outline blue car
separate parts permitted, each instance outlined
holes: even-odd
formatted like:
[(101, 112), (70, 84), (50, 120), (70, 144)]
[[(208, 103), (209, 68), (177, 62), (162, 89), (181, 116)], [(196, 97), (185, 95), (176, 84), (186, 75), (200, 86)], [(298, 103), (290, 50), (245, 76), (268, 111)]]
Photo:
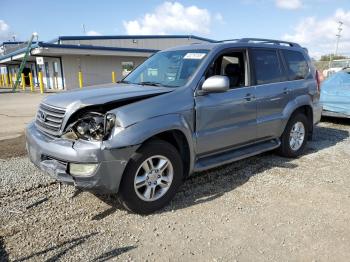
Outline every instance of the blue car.
[(350, 118), (350, 68), (346, 68), (331, 76), (322, 83), (321, 90), (321, 102), (323, 109), (322, 116), (339, 117), (346, 118)]

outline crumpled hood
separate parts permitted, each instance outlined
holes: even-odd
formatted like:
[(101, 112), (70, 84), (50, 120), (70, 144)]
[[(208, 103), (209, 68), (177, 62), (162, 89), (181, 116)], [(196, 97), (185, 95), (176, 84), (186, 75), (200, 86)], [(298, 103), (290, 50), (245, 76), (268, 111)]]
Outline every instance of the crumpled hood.
[(48, 96), (43, 101), (43, 103), (53, 106), (66, 109), (68, 108), (73, 109), (81, 108), (86, 106), (95, 105), (100, 105), (108, 103), (143, 97), (143, 96), (147, 97), (172, 91), (174, 89), (162, 87), (145, 86), (128, 84), (116, 84), (114, 85), (108, 85), (94, 86), (93, 88), (89, 88), (89, 87), (81, 89), (69, 91)]

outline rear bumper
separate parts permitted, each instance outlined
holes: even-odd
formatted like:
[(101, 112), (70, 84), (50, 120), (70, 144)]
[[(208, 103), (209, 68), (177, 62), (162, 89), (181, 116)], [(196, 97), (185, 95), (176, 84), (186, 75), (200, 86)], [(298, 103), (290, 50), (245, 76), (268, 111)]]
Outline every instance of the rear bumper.
[[(100, 193), (114, 193), (118, 192), (120, 182), (127, 163), (132, 154), (135, 152), (138, 146), (116, 149), (109, 149), (105, 148), (103, 143), (98, 142), (80, 141), (71, 141), (63, 139), (54, 139), (48, 138), (39, 131), (38, 131), (33, 122), (27, 126), (26, 133), (26, 146), (30, 160), (40, 169), (58, 181), (73, 185), (80, 189), (91, 190)], [(94, 163), (98, 165), (93, 174), (89, 176), (72, 176), (69, 172), (68, 167), (69, 163)]]

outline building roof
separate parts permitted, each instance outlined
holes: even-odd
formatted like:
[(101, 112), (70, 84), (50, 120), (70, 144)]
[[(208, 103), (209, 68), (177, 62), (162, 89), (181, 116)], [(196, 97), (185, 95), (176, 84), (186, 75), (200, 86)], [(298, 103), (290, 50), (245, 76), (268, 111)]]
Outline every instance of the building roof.
[[(57, 38), (47, 42), (33, 42), (33, 43), (30, 49), (31, 55), (33, 50), (35, 51), (35, 55), (39, 55), (37, 51), (40, 49), (44, 54), (43, 48), (53, 49), (59, 53), (70, 50), (70, 52), (74, 52), (75, 49), (80, 55), (83, 51), (82, 50), (88, 51), (88, 50), (100, 53), (105, 52), (131, 53), (146, 54), (154, 53), (160, 50), (153, 49), (135, 48), (112, 47), (78, 44), (80, 45), (67, 44), (61, 43), (61, 41), (68, 40), (101, 40), (124, 39), (138, 39), (136, 40), (145, 39), (194, 39), (212, 43), (217, 41), (192, 35), (113, 35), (115, 36), (109, 35), (111, 36), (60, 36)], [(25, 54), (26, 48), (20, 48), (17, 50), (15, 50), (7, 54), (0, 57), (0, 62), (6, 62), (17, 59), (13, 59), (14, 56), (21, 56)], [(23, 44), (26, 42), (20, 42), (6, 42), (2, 43), (2, 46), (8, 44), (14, 45), (15, 44)], [(58, 52), (57, 50), (63, 50)]]
[(99, 46), (91, 45), (80, 45), (62, 44), (42, 43), (38, 43), (38, 47), (59, 48), (67, 49), (65, 48), (74, 49), (81, 49), (100, 50), (120, 51), (137, 52), (147, 52), (152, 53), (157, 52), (160, 50), (152, 49), (132, 48), (112, 47)]
[(106, 35), (102, 36), (60, 36), (48, 42), (51, 43), (58, 42), (66, 40), (101, 40), (122, 39), (172, 39), (176, 38), (181, 39), (185, 38), (192, 39), (200, 40), (208, 42), (216, 42), (216, 40), (201, 37), (193, 35)]

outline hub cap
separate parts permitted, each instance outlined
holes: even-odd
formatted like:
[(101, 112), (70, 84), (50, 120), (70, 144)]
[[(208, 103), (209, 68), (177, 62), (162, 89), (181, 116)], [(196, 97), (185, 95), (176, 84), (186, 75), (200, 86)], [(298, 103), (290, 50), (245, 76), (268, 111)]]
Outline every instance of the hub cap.
[(138, 197), (144, 201), (154, 201), (162, 197), (167, 192), (171, 185), (173, 178), (173, 174), (174, 172), (173, 167), (169, 159), (163, 156), (157, 155), (158, 156), (153, 156), (147, 159), (141, 164), (136, 173), (134, 181), (134, 188), (136, 193)]
[(290, 148), (294, 151), (296, 151), (300, 149), (304, 141), (305, 137), (305, 128), (303, 123), (301, 122), (296, 122), (293, 126), (290, 133), (289, 144), (290, 142)]

